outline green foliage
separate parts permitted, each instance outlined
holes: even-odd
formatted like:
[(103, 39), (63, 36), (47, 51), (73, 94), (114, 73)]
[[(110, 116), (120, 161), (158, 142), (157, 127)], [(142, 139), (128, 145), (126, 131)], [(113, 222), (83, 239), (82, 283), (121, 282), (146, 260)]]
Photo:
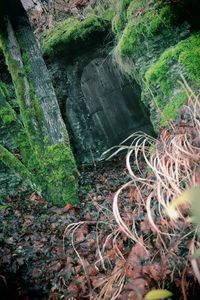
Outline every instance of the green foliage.
[(105, 31), (108, 26), (108, 22), (95, 16), (89, 16), (84, 21), (80, 21), (75, 18), (71, 18), (64, 21), (59, 24), (54, 28), (50, 31), (47, 34), (43, 41), (42, 49), (44, 54), (48, 56), (53, 54), (56, 52), (58, 47), (65, 47), (65, 51), (66, 53), (72, 49), (74, 45), (78, 46), (78, 42), (83, 41), (89, 38), (91, 34)]

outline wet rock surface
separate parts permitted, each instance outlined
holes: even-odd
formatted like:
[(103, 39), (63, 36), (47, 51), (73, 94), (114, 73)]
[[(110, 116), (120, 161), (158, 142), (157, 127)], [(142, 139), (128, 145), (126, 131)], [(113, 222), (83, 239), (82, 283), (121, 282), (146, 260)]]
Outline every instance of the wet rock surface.
[(132, 133), (138, 131), (143, 131), (153, 135), (152, 125), (151, 126), (147, 110), (142, 103), (140, 99), (140, 89), (136, 82), (122, 74), (113, 59), (111, 46), (105, 46), (103, 40), (94, 41), (90, 48), (86, 48), (82, 47), (82, 51), (73, 59), (69, 60), (69, 58), (64, 51), (51, 62), (49, 66), (55, 89), (62, 113), (65, 122), (71, 135), (71, 141), (76, 156), (79, 162), (84, 163), (92, 163), (99, 160), (103, 152), (113, 146), (117, 145)]

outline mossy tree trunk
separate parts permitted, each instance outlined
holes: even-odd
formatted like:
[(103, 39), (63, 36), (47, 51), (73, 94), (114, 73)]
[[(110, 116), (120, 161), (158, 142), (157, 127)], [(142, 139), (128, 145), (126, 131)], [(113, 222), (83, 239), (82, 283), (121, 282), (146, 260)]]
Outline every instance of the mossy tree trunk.
[[(58, 205), (63, 205), (67, 202), (73, 203), (77, 201), (77, 172), (74, 158), (70, 148), (67, 130), (61, 116), (55, 93), (45, 64), (39, 49), (29, 22), (28, 18), (20, 0), (4, 0), (0, 5), (0, 39), (1, 45), (13, 82), (20, 110), (22, 124), (23, 138), (17, 139), (19, 150), (21, 150), (22, 160), (28, 174), (32, 173), (31, 179), (44, 196)], [(14, 161), (14, 156), (12, 157), (1, 147), (0, 150), (0, 159), (14, 170), (17, 169), (20, 174), (20, 168), (13, 166), (18, 166), (20, 162)], [(22, 177), (26, 173), (23, 168)], [(12, 165), (10, 162), (12, 158)]]

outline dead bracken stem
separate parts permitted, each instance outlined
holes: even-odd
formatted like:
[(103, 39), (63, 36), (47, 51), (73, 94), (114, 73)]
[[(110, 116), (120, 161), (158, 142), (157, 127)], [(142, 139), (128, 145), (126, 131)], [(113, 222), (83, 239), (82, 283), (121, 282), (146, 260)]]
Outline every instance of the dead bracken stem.
[[(120, 188), (116, 193), (113, 200), (113, 214), (120, 229), (130, 239), (135, 243), (139, 243), (138, 239), (125, 220), (121, 216), (123, 209), (119, 209), (119, 197), (122, 191), (129, 186), (134, 185), (140, 190), (140, 195), (142, 196), (145, 203), (147, 217), (153, 232), (158, 236), (167, 255), (169, 250), (168, 245), (173, 235), (182, 240), (194, 231), (189, 229), (189, 233), (184, 231), (180, 228), (179, 221), (187, 219), (190, 212), (189, 207), (183, 208), (177, 207), (179, 218), (177, 221), (169, 220), (166, 214), (166, 209), (173, 200), (175, 198), (188, 188), (200, 184), (199, 182), (194, 182), (195, 175), (199, 177), (200, 147), (199, 149), (200, 125), (199, 117), (200, 113), (200, 103), (198, 98), (190, 88), (184, 78), (182, 78), (188, 97), (188, 105), (184, 105), (180, 112), (182, 120), (173, 122), (166, 128), (162, 130), (159, 139), (154, 139), (143, 133), (135, 133), (128, 138), (125, 142), (129, 139), (133, 139), (131, 145), (127, 147), (123, 142), (112, 156), (122, 151), (127, 150), (126, 161), (127, 170), (132, 180)], [(196, 259), (192, 259), (191, 264), (195, 275), (200, 284), (200, 273), (198, 264)], [(141, 172), (139, 158), (141, 159), (141, 155), (146, 163), (147, 172)], [(195, 253), (195, 241), (197, 237), (195, 236), (190, 249), (191, 253)], [(166, 223), (166, 231), (163, 233), (163, 223)], [(188, 226), (192, 226), (189, 221)]]
[[(158, 285), (164, 287), (167, 274), (171, 274), (171, 282), (173, 281), (176, 267), (172, 264), (170, 267), (170, 261), (177, 260), (177, 267), (180, 258), (173, 248), (178, 243), (182, 243), (186, 248), (186, 241), (194, 235), (188, 249), (188, 255), (183, 263), (190, 261), (194, 274), (200, 285), (200, 272), (197, 259), (191, 257), (199, 246), (197, 242), (198, 238), (195, 228), (191, 223), (190, 210), (190, 205), (178, 206), (172, 211), (179, 217), (176, 219), (167, 214), (169, 206), (173, 203), (174, 199), (189, 188), (200, 184), (200, 173), (199, 169), (200, 153), (200, 124), (199, 120), (200, 110), (199, 98), (194, 94), (183, 79), (188, 96), (188, 104), (183, 106), (180, 112), (181, 118), (170, 123), (168, 127), (162, 130), (158, 139), (153, 138), (142, 132), (135, 133), (121, 143), (118, 147), (114, 147), (105, 153), (104, 156), (112, 153), (107, 159), (112, 158), (122, 151), (127, 151), (126, 158), (126, 166), (130, 180), (119, 188), (113, 198), (112, 210), (93, 201), (94, 207), (99, 211), (99, 219), (95, 221), (83, 221), (71, 224), (66, 227), (63, 237), (63, 249), (65, 250), (65, 238), (70, 238), (72, 246), (79, 260), (87, 280), (90, 299), (100, 300), (115, 299), (121, 294), (127, 278), (134, 277), (138, 267), (140, 271), (138, 276), (142, 282), (148, 285), (148, 274), (156, 276), (151, 269), (153, 264), (158, 264), (158, 256), (161, 260), (162, 271), (159, 266), (159, 273), (163, 272)], [(96, 251), (94, 268), (99, 271), (103, 269), (104, 276), (99, 276), (96, 284), (92, 282), (84, 261), (79, 252), (75, 237), (78, 230), (85, 225), (95, 226), (95, 243)], [(132, 217), (127, 218), (126, 207), (123, 195), (130, 190)], [(127, 260), (127, 253), (122, 250), (118, 242), (125, 236), (132, 246)], [(187, 271), (187, 265), (180, 276), (181, 288), (184, 299), (187, 299), (187, 293), (188, 285), (183, 282)], [(111, 245), (115, 261), (110, 258), (106, 251), (107, 244)], [(142, 299), (146, 290), (141, 291), (136, 289), (136, 293)], [(144, 265), (144, 274), (141, 260), (146, 260), (149, 264), (149, 269)], [(148, 226), (148, 234), (142, 231), (140, 226)], [(152, 241), (156, 251), (151, 255)], [(163, 271), (168, 263), (168, 273)], [(101, 216), (107, 220), (107, 222), (101, 220)], [(101, 228), (105, 224), (107, 228)], [(132, 265), (135, 261), (136, 266)], [(102, 243), (102, 235), (104, 238)]]

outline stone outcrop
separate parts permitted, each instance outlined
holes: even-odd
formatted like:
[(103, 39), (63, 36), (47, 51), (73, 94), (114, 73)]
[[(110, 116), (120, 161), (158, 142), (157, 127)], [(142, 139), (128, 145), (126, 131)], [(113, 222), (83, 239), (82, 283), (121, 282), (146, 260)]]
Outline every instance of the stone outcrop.
[(141, 99), (146, 106), (150, 109), (150, 116), (155, 130), (158, 131), (160, 127), (168, 125), (169, 121), (176, 118), (178, 110), (186, 101), (188, 96), (182, 80), (182, 75), (195, 93), (199, 93), (199, 71), (200, 54), (199, 50), (200, 38), (199, 32), (200, 28), (199, 17), (200, 2), (196, 0), (167, 1), (145, 0), (141, 1), (121, 0), (118, 11), (112, 21), (114, 31), (117, 38), (117, 45), (115, 49), (115, 56), (122, 69), (138, 82), (141, 87), (142, 92)]
[[(134, 132), (141, 130), (152, 134), (152, 130), (147, 111), (140, 100), (140, 86), (121, 72), (118, 65), (114, 62), (112, 53), (113, 45), (112, 37), (106, 40), (109, 31), (109, 27), (105, 28), (105, 22), (93, 19), (93, 23), (86, 27), (89, 34), (85, 35), (85, 30), (84, 21), (77, 23), (75, 20), (75, 27), (70, 31), (69, 27), (66, 27), (69, 33), (64, 31), (66, 24), (63, 22), (63, 28), (59, 28), (60, 32), (64, 32), (65, 40), (62, 38), (61, 43), (56, 39), (57, 29), (46, 37), (43, 48), (52, 77), (59, 102), (63, 115), (65, 121), (71, 134), (71, 141), (78, 160), (82, 163), (86, 162), (89, 163), (98, 160), (103, 152), (113, 146), (117, 145)], [(97, 26), (97, 21), (101, 22), (102, 26)], [(72, 38), (78, 34), (80, 35), (75, 39)], [(84, 37), (81, 33), (81, 27), (84, 33)], [(72, 53), (69, 49), (75, 49)], [(90, 21), (86, 20), (85, 23)]]

